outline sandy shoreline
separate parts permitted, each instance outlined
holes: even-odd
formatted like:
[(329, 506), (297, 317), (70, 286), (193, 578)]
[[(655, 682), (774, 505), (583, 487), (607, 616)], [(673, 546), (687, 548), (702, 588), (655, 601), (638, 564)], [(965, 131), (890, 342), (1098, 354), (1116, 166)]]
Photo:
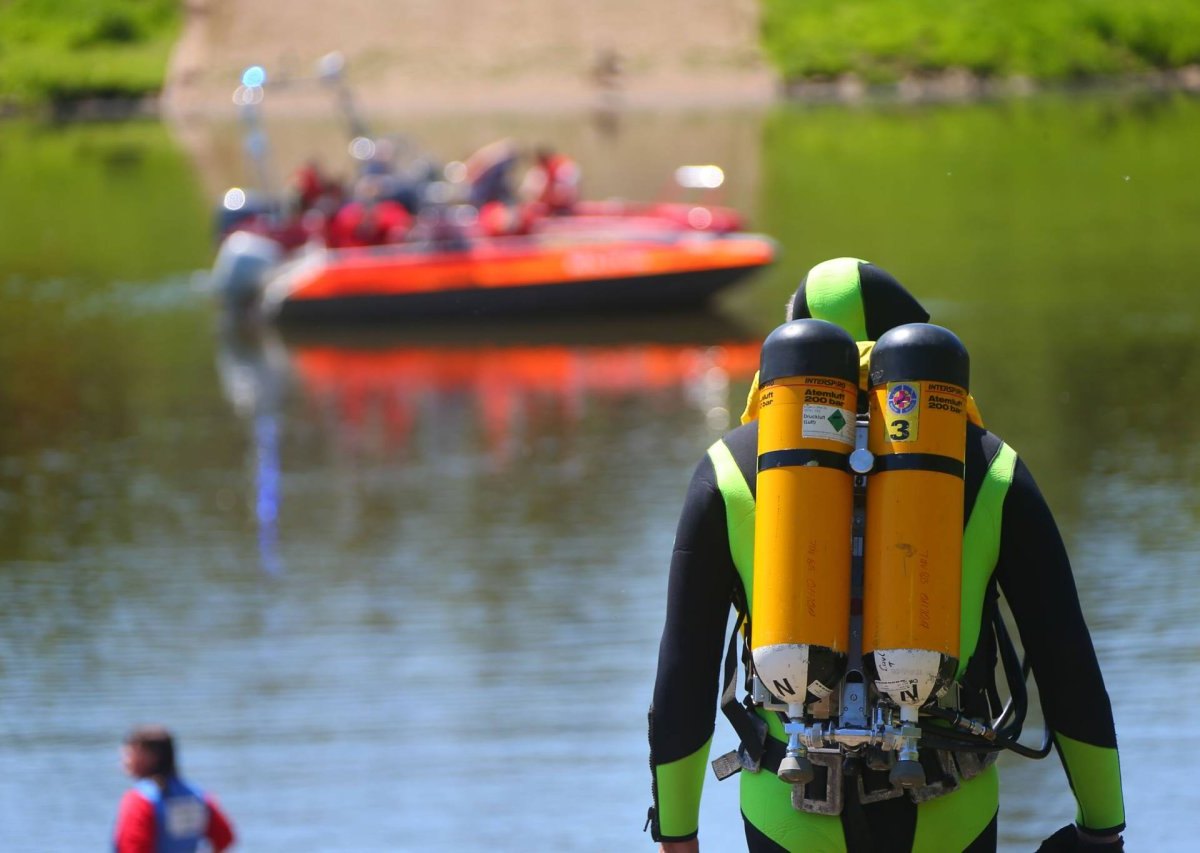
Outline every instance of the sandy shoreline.
[(760, 51), (758, 0), (508, 0), (503, 4), (483, 4), (469, 0), (346, 0), (335, 5), (319, 0), (244, 3), (233, 0), (184, 0), (184, 26), (170, 58), (161, 94), (140, 100), (95, 100), (51, 105), (60, 118), (107, 119), (159, 116), (175, 124), (227, 119), (237, 112), (231, 99), (246, 66), (261, 65), (267, 70), (270, 113), (310, 119), (330, 114), (330, 85), (319, 82), (317, 70), (321, 58), (335, 51), (345, 58), (343, 78), (364, 115), (420, 117), (491, 114), (556, 114), (707, 109), (765, 105), (780, 101), (828, 103), (951, 101), (1028, 95), (1038, 91), (1107, 88), (1200, 91), (1200, 67), (1065, 84), (1041, 83), (1025, 78), (987, 79), (958, 68), (884, 85), (868, 85), (851, 74), (835, 80), (781, 81)]
[(329, 95), (315, 79), (319, 58), (335, 51), (345, 56), (345, 77), (364, 113), (438, 114), (464, 112), (592, 110), (607, 107), (705, 106), (769, 102), (778, 96), (779, 85), (758, 47), (758, 9), (755, 0), (511, 0), (501, 4), (482, 4), (461, 0), (350, 0), (336, 5), (317, 0), (246, 4), (225, 0), (190, 0), (185, 9), (185, 26), (170, 61), (160, 105), (163, 114), (174, 117), (228, 115), (231, 97), (244, 68), (258, 63), (268, 70), (273, 110), (294, 114), (328, 111)]

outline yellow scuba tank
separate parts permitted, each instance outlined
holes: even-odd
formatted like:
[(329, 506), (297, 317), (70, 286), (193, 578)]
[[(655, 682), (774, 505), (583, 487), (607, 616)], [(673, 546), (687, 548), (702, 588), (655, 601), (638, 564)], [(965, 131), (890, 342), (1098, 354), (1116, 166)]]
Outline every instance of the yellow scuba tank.
[(782, 324), (765, 339), (761, 356), (758, 455), (751, 647), (756, 674), (774, 697), (788, 707), (790, 740), (787, 755), (777, 772), (786, 782), (802, 782), (812, 778), (812, 768), (797, 734), (805, 706), (830, 695), (844, 674), (849, 637), (852, 482), (846, 459), (854, 448), (859, 366), (857, 346), (851, 336), (837, 325), (822, 320), (802, 319)]
[(890, 774), (893, 784), (918, 787), (926, 781), (917, 757), (918, 709), (952, 684), (959, 661), (964, 482), (969, 356), (959, 339), (947, 329), (929, 324), (909, 324), (889, 330), (878, 339), (870, 358), (869, 449), (874, 458), (867, 489), (864, 583), (863, 640), (864, 665), (876, 691), (900, 707), (899, 760)]

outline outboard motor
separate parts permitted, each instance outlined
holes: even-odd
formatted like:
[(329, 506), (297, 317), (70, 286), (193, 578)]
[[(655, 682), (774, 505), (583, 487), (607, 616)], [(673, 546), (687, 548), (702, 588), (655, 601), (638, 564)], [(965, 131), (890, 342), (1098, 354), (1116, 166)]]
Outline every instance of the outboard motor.
[(283, 250), (279, 243), (269, 238), (251, 232), (235, 231), (226, 238), (219, 248), (209, 280), (211, 288), (227, 310), (239, 312), (244, 311), (256, 304), (261, 297), (268, 271), (280, 262)]

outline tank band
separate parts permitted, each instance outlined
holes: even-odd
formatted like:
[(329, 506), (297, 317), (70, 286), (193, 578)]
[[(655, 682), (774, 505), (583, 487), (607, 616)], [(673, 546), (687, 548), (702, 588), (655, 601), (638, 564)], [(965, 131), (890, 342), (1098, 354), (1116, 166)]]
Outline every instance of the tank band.
[(781, 467), (817, 467), (830, 468), (849, 472), (847, 455), (839, 452), (809, 449), (790, 449), (765, 452), (758, 457), (758, 471)]
[(944, 455), (925, 453), (877, 454), (870, 473), (877, 473), (891, 471), (928, 471), (948, 474), (961, 479), (964, 477), (964, 462)]

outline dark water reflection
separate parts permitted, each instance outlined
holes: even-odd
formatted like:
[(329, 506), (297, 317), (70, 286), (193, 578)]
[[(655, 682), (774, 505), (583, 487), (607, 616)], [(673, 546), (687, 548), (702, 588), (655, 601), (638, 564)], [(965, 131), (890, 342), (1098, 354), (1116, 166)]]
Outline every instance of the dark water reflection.
[[(524, 327), (431, 328), (400, 333), (242, 336), (222, 333), (191, 272), (208, 263), (207, 214), (214, 187), (235, 178), (190, 161), (158, 125), (41, 129), (15, 124), (0, 143), (0, 407), (0, 823), (5, 851), (78, 850), (103, 846), (121, 788), (116, 742), (132, 721), (161, 718), (180, 729), (184, 769), (217, 792), (240, 825), (246, 850), (650, 849), (639, 830), (649, 794), (643, 733), (675, 515), (691, 466), (740, 407), (760, 339), (804, 267), (835, 253), (873, 258), (907, 279), (970, 347), (983, 414), (1031, 464), (1063, 527), (1118, 716), (1133, 847), (1181, 851), (1200, 829), (1180, 755), (1196, 744), (1185, 711), (1200, 702), (1198, 526), (1200, 301), (1192, 290), (1200, 214), (1185, 155), (1200, 143), (1200, 104), (1184, 99), (1102, 99), (911, 109), (801, 109), (628, 120), (614, 136), (574, 128), (588, 174), (660, 173), (668, 163), (705, 158), (726, 164), (734, 197), (786, 250), (779, 267), (721, 305), (720, 316)], [(1053, 761), (1005, 761), (1003, 849), (1026, 850), (1074, 814), (1065, 779)], [(430, 124), (424, 135), (449, 147), (499, 130), (542, 139), (576, 126), (564, 118)], [(737, 849), (736, 785), (708, 785), (703, 820), (706, 850)], [(72, 187), (81, 225), (67, 233), (48, 187)]]

